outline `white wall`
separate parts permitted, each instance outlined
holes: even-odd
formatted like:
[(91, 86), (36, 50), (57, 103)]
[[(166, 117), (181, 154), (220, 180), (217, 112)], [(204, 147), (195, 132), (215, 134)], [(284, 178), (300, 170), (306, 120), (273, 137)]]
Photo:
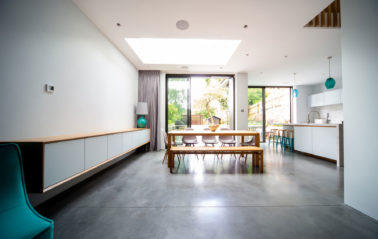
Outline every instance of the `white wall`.
[[(51, 1), (47, 0), (27, 1), (2, 0), (0, 4), (0, 50), (1, 54), (0, 63), (0, 140), (101, 131), (135, 127), (135, 111), (134, 107), (137, 101), (137, 83), (138, 75), (137, 71), (128, 61), (97, 29), (80, 11), (70, 0)], [(52, 83), (56, 88), (55, 93), (51, 95), (43, 92), (45, 83)]]
[(248, 130), (248, 74), (246, 73), (237, 73), (235, 79), (235, 115), (236, 125), (235, 129), (240, 130)]
[(291, 98), (293, 99), (292, 106), (293, 104), (292, 113), (292, 123), (302, 123), (307, 122), (308, 116), (308, 112), (312, 110), (308, 106), (307, 101), (307, 97), (312, 94), (312, 86), (310, 85), (299, 85), (295, 88), (298, 90), (298, 97), (296, 98)]
[(378, 18), (378, 1), (374, 0), (363, 0), (359, 1), (351, 0), (341, 0), (342, 24), (342, 66), (344, 97), (344, 137), (345, 149), (344, 153), (345, 157), (344, 162), (344, 202), (354, 208), (378, 220), (378, 146), (378, 139), (376, 136), (378, 132), (378, 107), (375, 105), (378, 100), (378, 69), (377, 65), (378, 59), (378, 30), (377, 26)]

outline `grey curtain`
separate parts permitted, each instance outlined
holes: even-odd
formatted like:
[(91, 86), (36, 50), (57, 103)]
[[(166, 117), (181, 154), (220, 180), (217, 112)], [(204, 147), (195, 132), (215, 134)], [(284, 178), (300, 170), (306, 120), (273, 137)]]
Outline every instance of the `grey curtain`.
[(160, 136), (159, 131), (160, 133), (159, 124), (159, 102), (160, 80), (160, 71), (139, 71), (138, 90), (138, 102), (147, 102), (148, 106), (148, 115), (146, 115), (147, 124), (147, 128), (150, 128), (151, 136), (151, 140), (150, 144), (149, 151), (154, 151), (158, 150), (159, 139), (157, 138)]

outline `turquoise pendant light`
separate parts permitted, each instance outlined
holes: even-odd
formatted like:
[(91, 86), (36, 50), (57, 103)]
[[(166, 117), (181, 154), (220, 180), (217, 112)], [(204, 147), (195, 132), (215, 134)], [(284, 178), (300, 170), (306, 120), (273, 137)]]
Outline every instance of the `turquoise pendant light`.
[(292, 96), (293, 98), (297, 98), (299, 93), (298, 91), (299, 90), (294, 87), (296, 87), (295, 83), (295, 79), (296, 73), (293, 73), (294, 77), (294, 81), (293, 85)]
[(325, 85), (327, 89), (331, 89), (334, 88), (334, 87), (336, 83), (335, 79), (330, 76), (330, 61), (332, 57), (330, 56), (328, 57), (329, 61), (329, 78), (326, 79), (325, 84)]
[(329, 89), (335, 88), (334, 87), (336, 83), (336, 81), (334, 80), (335, 79), (331, 77), (327, 79), (325, 83), (326, 88)]
[(292, 93), (293, 97), (293, 98), (297, 98), (298, 96), (298, 92), (299, 94), (298, 89), (293, 89)]

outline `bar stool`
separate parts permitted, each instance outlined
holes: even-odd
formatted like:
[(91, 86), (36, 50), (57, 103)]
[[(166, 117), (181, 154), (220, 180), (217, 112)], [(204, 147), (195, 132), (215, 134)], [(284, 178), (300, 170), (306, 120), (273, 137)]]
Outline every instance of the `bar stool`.
[(278, 129), (271, 129), (269, 133), (269, 137), (268, 141), (270, 145), (270, 142), (272, 139), (273, 145), (274, 146), (275, 141), (277, 137), (275, 136), (278, 136)]
[(281, 150), (284, 146), (285, 139), (285, 135), (287, 130), (280, 129), (279, 131), (278, 129), (278, 134), (276, 140), (276, 146), (277, 148), (279, 143), (281, 147)]
[(286, 133), (287, 131), (286, 135), (287, 135), (285, 138), (285, 146), (284, 146), (286, 150), (286, 146), (288, 146), (289, 147), (291, 152), (293, 152), (294, 148), (294, 131), (292, 130), (287, 130)]
[(287, 130), (282, 130), (281, 148), (282, 150), (286, 151), (286, 145), (287, 147), (289, 143), (288, 138), (289, 140), (289, 131)]

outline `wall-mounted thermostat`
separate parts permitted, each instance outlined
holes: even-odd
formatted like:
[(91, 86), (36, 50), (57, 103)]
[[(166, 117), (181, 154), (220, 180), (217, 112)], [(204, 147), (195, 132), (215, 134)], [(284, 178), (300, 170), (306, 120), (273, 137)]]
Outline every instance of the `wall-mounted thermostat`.
[(53, 85), (49, 84), (45, 84), (45, 91), (48, 93), (53, 93), (55, 89), (55, 87)]

